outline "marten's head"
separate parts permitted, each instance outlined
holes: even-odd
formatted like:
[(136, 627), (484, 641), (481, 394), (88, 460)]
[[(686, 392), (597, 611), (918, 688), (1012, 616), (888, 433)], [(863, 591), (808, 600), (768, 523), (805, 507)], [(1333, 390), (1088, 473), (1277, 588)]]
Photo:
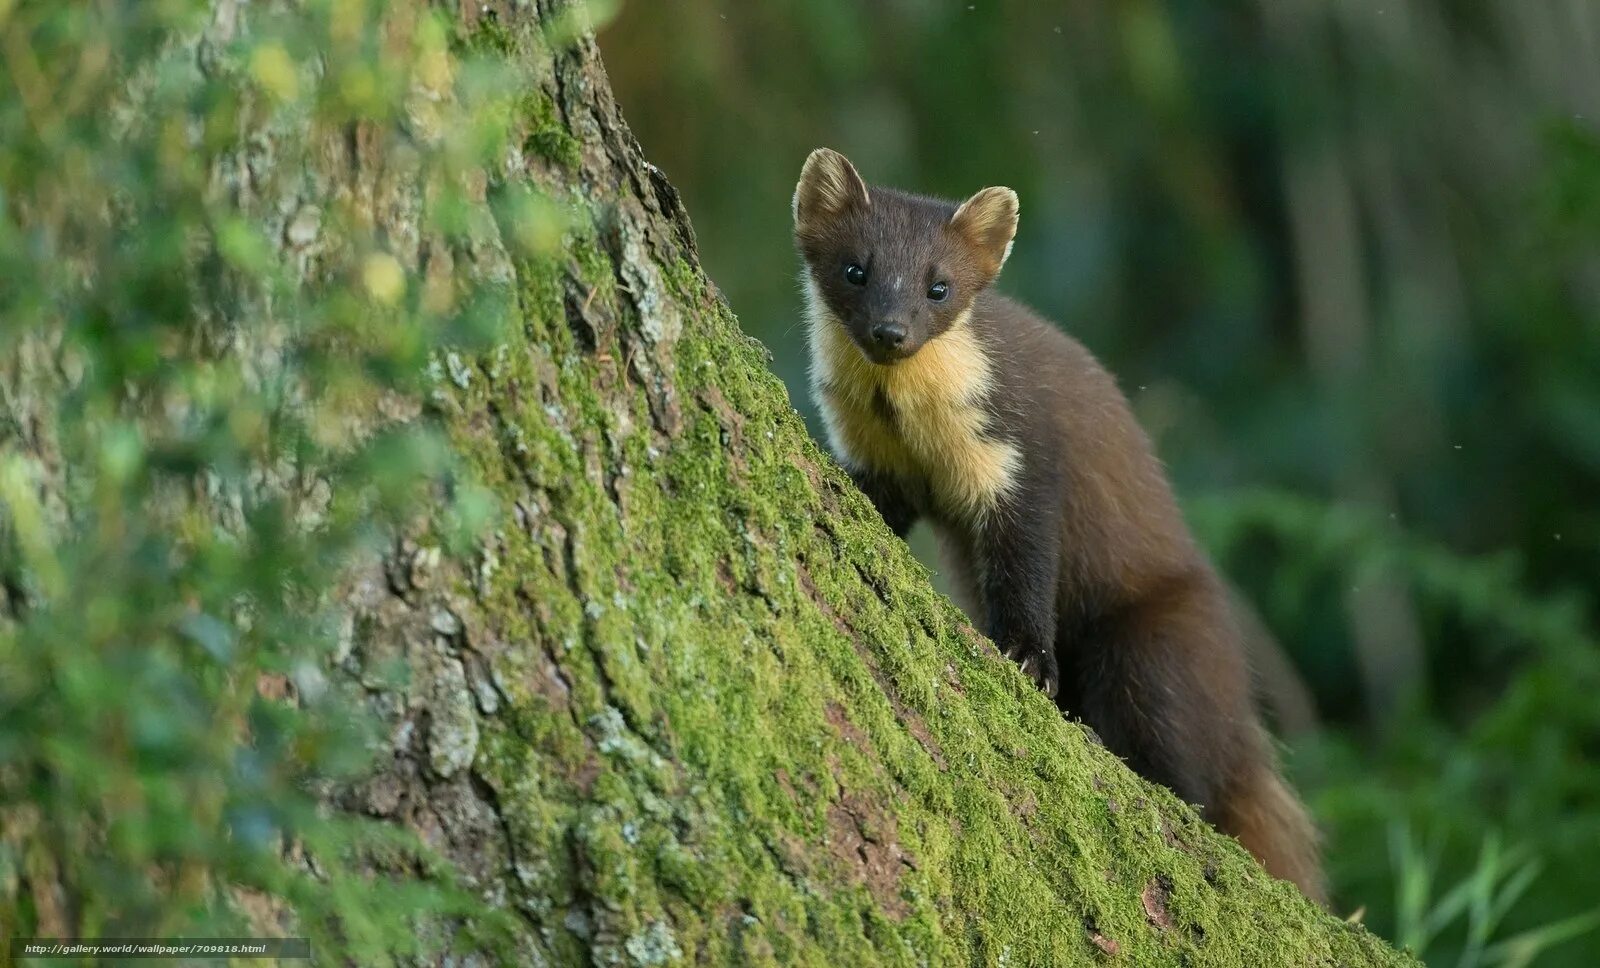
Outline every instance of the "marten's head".
[(804, 165), (794, 198), (795, 237), (816, 297), (872, 363), (887, 364), (906, 358), (956, 323), (970, 309), (974, 297), (996, 278), (1009, 253), (1018, 220), (1018, 196), (1009, 188), (987, 187), (960, 205), (880, 188), (869, 189), (851, 163), (840, 153), (825, 148), (814, 151)]

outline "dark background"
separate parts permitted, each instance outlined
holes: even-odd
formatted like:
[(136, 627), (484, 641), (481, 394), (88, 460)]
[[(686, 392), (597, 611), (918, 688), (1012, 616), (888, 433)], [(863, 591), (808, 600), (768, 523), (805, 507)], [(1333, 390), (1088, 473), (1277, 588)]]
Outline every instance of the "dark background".
[(1169, 467), (1196, 530), (1282, 643), (1313, 693), (1322, 727), (1290, 738), (1289, 765), (1325, 828), (1338, 907), (1441, 965), (1592, 965), (1600, 878), (1600, 649), (1592, 612), (1600, 542), (1600, 7), (1587, 0), (1123, 0), (1098, 4), (900, 0), (635, 0), (619, 8), (600, 38), (615, 87), (638, 138), (686, 199), (708, 269), (813, 422), (788, 205), (803, 158), (820, 144), (846, 152), (869, 181), (958, 198), (992, 183), (1013, 186), (1023, 199), (1020, 235), (1000, 286), (1060, 322), (1112, 367)]

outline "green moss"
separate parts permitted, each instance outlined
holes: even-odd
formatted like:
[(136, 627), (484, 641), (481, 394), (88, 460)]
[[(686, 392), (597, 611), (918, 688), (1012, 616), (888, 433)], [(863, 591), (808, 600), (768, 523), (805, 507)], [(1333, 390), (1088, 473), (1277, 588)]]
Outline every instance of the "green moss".
[[(545, 91), (533, 85), (519, 100), (517, 110), (524, 136), (524, 147), (540, 157), (575, 171), (581, 163), (581, 144), (568, 130), (555, 103)], [(453, 45), (457, 53), (502, 60), (517, 59), (536, 62), (547, 55), (547, 38), (539, 31), (513, 32), (490, 10), (470, 28), (459, 30), (454, 37)]]
[(471, 28), (458, 30), (454, 37), (454, 48), (459, 53), (467, 53), (504, 58), (516, 55), (516, 38), (508, 27), (500, 22), (497, 16), (490, 12), (478, 20)]
[(523, 98), (522, 112), (527, 128), (525, 147), (546, 160), (574, 170), (581, 164), (581, 145), (572, 135), (561, 119), (553, 100), (540, 91), (532, 91)]

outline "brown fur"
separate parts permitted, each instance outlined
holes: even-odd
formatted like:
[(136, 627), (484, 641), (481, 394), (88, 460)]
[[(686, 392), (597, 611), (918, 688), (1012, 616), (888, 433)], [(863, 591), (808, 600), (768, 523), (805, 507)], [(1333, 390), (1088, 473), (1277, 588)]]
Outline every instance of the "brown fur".
[(1215, 820), (1218, 828), (1233, 834), (1245, 848), (1258, 858), (1272, 875), (1296, 884), (1313, 900), (1326, 904), (1326, 886), (1316, 853), (1317, 831), (1294, 794), (1276, 773), (1268, 769), (1260, 769), (1244, 779), (1242, 787), (1224, 798), (1226, 813)]

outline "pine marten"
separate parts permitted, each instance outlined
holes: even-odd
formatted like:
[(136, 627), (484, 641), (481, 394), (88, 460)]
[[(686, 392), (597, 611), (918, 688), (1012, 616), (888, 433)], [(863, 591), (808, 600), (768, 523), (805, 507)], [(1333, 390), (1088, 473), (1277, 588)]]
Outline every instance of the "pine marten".
[(1241, 842), (1272, 872), (1321, 902), (1324, 898), (1314, 827), (1277, 772), (1273, 749), (1252, 705), (1249, 673), (1226, 587), (1186, 528), (1159, 460), (1113, 379), (1083, 346), (1029, 310), (990, 288), (1010, 253), (1018, 221), (1019, 199), (1009, 188), (988, 187), (959, 204), (867, 185), (844, 155), (821, 148), (806, 159), (792, 208), (810, 324), (812, 385), (834, 452), (892, 529), (902, 537), (919, 518), (931, 521), (977, 625), (1064, 710), (1092, 727), (1108, 747), (1145, 778), (1164, 784)]

